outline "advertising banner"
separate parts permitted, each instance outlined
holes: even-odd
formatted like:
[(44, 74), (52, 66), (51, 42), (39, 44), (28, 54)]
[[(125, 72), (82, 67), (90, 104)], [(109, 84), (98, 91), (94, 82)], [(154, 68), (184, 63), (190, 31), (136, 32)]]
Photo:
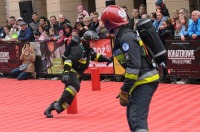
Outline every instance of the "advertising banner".
[(181, 76), (185, 76), (195, 78), (200, 78), (200, 40), (188, 40), (184, 41), (184, 42), (179, 39), (174, 39), (172, 40), (166, 40), (167, 52), (167, 66), (169, 74), (170, 75)]
[[(109, 39), (101, 39), (97, 41), (94, 48), (93, 48), (95, 52), (97, 52), (99, 54), (106, 55), (104, 56), (111, 57), (112, 55), (112, 49), (111, 40)], [(103, 63), (101, 62), (97, 62), (91, 61), (89, 65), (89, 67), (85, 72), (85, 74), (90, 74), (91, 72), (91, 68), (94, 67), (98, 67), (100, 72), (100, 74), (114, 74), (113, 65), (113, 63), (112, 63), (107, 66), (105, 65), (108, 63), (104, 62)]]
[(21, 50), (23, 46), (23, 43), (15, 42), (0, 42), (0, 73), (10, 73), (11, 71), (12, 70), (22, 64), (22, 61), (20, 61)]

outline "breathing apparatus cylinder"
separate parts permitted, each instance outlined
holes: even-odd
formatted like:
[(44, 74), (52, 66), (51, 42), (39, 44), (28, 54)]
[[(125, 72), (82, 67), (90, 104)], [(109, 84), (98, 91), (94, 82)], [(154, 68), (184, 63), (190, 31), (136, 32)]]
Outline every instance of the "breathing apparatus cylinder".
[(155, 59), (156, 63), (161, 64), (163, 62), (165, 62), (165, 56), (166, 50), (155, 29), (150, 19), (145, 18), (141, 18), (143, 19), (140, 19), (136, 25), (136, 28), (138, 32), (140, 37), (147, 47), (152, 51), (149, 51), (153, 53), (152, 57)]

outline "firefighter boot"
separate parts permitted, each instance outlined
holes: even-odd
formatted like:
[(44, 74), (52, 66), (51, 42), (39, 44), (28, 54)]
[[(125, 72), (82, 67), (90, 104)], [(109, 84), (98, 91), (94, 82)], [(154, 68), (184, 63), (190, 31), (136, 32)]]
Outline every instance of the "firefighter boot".
[(53, 115), (51, 113), (54, 109), (55, 111), (54, 106), (55, 102), (51, 103), (49, 107), (44, 111), (44, 116), (45, 114), (47, 118), (53, 118)]
[(65, 110), (62, 105), (59, 101), (56, 101), (53, 105), (54, 108), (59, 115), (61, 112)]

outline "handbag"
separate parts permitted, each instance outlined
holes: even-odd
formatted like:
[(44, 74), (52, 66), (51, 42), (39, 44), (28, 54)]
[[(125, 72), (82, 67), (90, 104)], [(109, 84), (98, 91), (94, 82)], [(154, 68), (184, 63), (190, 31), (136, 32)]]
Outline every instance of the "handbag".
[(28, 64), (23, 64), (19, 66), (19, 70), (21, 71), (25, 71), (28, 67)]
[(19, 70), (21, 71), (25, 71), (28, 67), (28, 65), (30, 61), (30, 56), (29, 54), (28, 63), (25, 63), (19, 66)]

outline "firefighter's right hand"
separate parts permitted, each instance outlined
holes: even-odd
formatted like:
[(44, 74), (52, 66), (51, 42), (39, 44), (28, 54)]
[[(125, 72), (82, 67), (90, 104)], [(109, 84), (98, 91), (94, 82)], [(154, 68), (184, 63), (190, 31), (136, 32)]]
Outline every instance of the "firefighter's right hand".
[(128, 93), (121, 90), (121, 92), (119, 94), (116, 98), (119, 98), (120, 104), (120, 105), (125, 107), (126, 106), (128, 105), (128, 100), (129, 94)]
[(64, 72), (62, 76), (61, 82), (65, 84), (66, 83), (69, 81), (69, 72)]

